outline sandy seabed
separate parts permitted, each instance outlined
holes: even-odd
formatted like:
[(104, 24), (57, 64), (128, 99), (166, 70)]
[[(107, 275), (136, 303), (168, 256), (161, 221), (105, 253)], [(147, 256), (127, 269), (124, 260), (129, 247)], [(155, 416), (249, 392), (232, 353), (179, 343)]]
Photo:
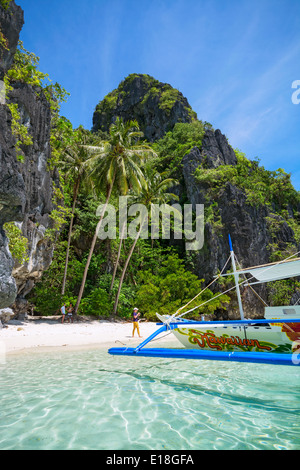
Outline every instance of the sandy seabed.
[[(50, 320), (46, 319), (19, 321), (13, 320), (7, 323), (4, 328), (0, 329), (0, 354), (10, 354), (19, 353), (25, 350), (37, 351), (40, 350), (58, 348), (73, 349), (93, 347), (103, 348), (128, 346), (133, 347), (139, 344), (158, 328), (157, 324), (153, 322), (140, 322), (140, 331), (142, 338), (138, 337), (136, 331), (133, 339), (132, 334), (133, 327), (131, 322), (114, 322), (102, 320), (66, 322), (62, 324), (60, 319)], [(169, 335), (166, 339), (171, 337), (174, 341), (174, 335)]]

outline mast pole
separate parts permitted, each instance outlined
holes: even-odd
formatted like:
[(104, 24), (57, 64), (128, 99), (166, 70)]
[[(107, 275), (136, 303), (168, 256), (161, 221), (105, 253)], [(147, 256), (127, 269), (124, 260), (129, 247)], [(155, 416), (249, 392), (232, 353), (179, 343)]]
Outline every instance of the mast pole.
[(230, 252), (233, 270), (237, 295), (239, 308), (241, 320), (244, 320), (244, 314), (241, 297), (239, 285), (239, 276), (237, 272), (236, 271), (236, 266), (233, 248), (231, 238), (229, 233), (229, 238)]

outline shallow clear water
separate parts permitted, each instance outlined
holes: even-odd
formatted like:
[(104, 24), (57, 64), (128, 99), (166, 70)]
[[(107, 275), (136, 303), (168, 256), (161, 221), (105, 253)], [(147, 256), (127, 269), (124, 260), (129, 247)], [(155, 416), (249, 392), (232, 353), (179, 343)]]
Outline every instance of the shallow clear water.
[(101, 350), (28, 354), (8, 357), (6, 364), (0, 364), (0, 449), (53, 449), (158, 450), (235, 449), (300, 449), (300, 371), (298, 367), (293, 367), (186, 360), (144, 358), (114, 357)]

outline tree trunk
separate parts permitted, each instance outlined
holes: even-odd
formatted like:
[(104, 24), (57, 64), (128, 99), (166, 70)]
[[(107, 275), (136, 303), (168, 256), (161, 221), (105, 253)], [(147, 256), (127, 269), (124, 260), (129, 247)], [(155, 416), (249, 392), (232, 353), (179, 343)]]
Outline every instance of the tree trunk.
[(73, 202), (71, 218), (69, 229), (68, 238), (65, 266), (62, 287), (61, 295), (63, 296), (65, 292), (65, 288), (66, 282), (67, 273), (69, 257), (70, 245), (71, 241), (71, 237), (74, 219), (74, 215), (76, 204), (79, 189), (80, 183), (80, 176), (78, 176), (75, 187), (74, 188)]
[(122, 229), (119, 245), (117, 257), (114, 268), (114, 270), (111, 283), (110, 290), (110, 294), (112, 291), (116, 274), (118, 265), (119, 262), (122, 245), (123, 236), (125, 228), (125, 224), (124, 222)]
[(110, 198), (113, 186), (114, 181), (114, 177), (113, 180), (111, 184), (110, 185), (105, 203), (98, 223), (95, 232), (92, 242), (86, 265), (85, 268), (81, 285), (77, 300), (75, 307), (75, 315), (77, 314), (80, 304), (84, 290), (87, 276), (91, 260), (93, 254), (97, 239), (98, 235), (107, 206)]
[(122, 272), (120, 280), (117, 294), (114, 305), (113, 311), (113, 315), (116, 315), (118, 306), (119, 298), (122, 286), (127, 268), (132, 255), (138, 240), (140, 236), (145, 219), (143, 219), (141, 223), (139, 231), (130, 250)]

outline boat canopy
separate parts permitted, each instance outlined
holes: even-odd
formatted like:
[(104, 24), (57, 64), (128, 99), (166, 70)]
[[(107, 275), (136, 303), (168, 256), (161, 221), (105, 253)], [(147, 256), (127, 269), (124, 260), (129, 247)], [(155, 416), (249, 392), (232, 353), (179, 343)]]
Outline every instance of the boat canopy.
[(300, 258), (291, 260), (274, 263), (258, 266), (251, 267), (243, 270), (235, 271), (239, 274), (249, 274), (260, 282), (262, 283), (267, 282), (294, 277), (300, 277)]

